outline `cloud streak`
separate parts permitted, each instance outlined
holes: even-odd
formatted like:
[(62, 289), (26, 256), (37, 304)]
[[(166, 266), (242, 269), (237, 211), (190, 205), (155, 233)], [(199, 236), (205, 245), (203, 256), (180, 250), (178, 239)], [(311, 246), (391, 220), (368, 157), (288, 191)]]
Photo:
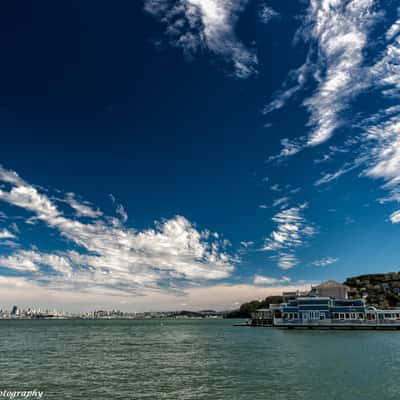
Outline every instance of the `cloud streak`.
[(0, 231), (0, 240), (3, 239), (15, 239), (16, 237), (15, 235), (8, 230), (7, 229), (3, 229), (1, 230)]
[(289, 269), (297, 265), (299, 261), (296, 255), (296, 249), (305, 244), (309, 238), (315, 235), (316, 231), (315, 227), (306, 220), (303, 215), (304, 210), (307, 208), (307, 204), (305, 203), (298, 206), (285, 209), (275, 215), (272, 219), (273, 222), (277, 224), (277, 227), (265, 241), (262, 250), (273, 252), (274, 254), (273, 258), (278, 260), (278, 266), (282, 269)]
[(364, 64), (369, 32), (382, 14), (375, 11), (375, 0), (311, 0), (302, 26), (299, 31), (302, 38), (309, 47), (307, 58), (304, 64), (291, 72), (283, 85), (283, 89), (276, 93), (273, 100), (265, 107), (264, 112), (268, 113), (285, 106), (294, 95), (312, 82), (316, 87), (312, 95), (303, 100), (302, 104), (309, 113), (308, 125), (310, 130), (306, 138), (301, 138), (300, 143), (294, 141), (295, 145), (288, 146), (289, 141), (282, 143), (283, 149), (277, 157), (278, 159), (296, 154), (306, 147), (314, 147), (327, 141), (337, 129), (344, 125), (345, 121), (343, 113), (355, 98), (372, 83)]
[(276, 278), (259, 275), (255, 275), (253, 280), (253, 284), (255, 285), (264, 286), (270, 286), (288, 283), (292, 280), (288, 277), (284, 276), (280, 278)]
[(246, 78), (255, 73), (257, 68), (257, 58), (254, 52), (246, 48), (237, 38), (235, 32), (235, 27), (240, 14), (247, 3), (247, 0), (145, 0), (144, 10), (160, 20), (166, 27), (166, 34), (171, 44), (182, 49), (186, 55), (191, 56), (203, 50), (207, 50), (225, 60), (233, 69), (235, 77)]
[(305, 31), (305, 36), (314, 41), (317, 47), (317, 73), (313, 76), (317, 78), (318, 86), (313, 95), (303, 102), (311, 114), (309, 124), (313, 130), (309, 135), (307, 145), (314, 146), (322, 143), (330, 138), (335, 130), (342, 124), (341, 113), (355, 96), (369, 85), (364, 78), (363, 67), (364, 57), (363, 52), (366, 46), (368, 38), (368, 32), (374, 21), (375, 15), (373, 10), (374, 0), (354, 0), (345, 2), (336, 0), (311, 0), (307, 18), (308, 27)]
[(321, 259), (313, 261), (312, 264), (313, 266), (318, 267), (322, 267), (330, 265), (336, 263), (338, 260), (338, 258), (328, 257), (324, 258)]

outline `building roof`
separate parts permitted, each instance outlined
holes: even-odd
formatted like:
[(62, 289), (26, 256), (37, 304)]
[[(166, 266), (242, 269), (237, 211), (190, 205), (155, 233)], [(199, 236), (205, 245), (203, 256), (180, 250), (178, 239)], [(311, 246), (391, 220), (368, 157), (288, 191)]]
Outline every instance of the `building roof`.
[(327, 280), (329, 281), (322, 282), (320, 285), (316, 286), (316, 289), (327, 289), (338, 288), (349, 289), (349, 287), (338, 282), (333, 280)]

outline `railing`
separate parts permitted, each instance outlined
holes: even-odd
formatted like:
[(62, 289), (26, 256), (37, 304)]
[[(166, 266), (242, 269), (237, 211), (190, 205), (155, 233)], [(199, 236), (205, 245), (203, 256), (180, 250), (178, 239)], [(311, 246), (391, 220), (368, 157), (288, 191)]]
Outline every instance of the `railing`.
[(279, 326), (339, 326), (337, 325), (344, 326), (400, 326), (400, 320), (343, 320), (335, 319), (313, 320), (290, 320), (279, 318), (274, 318), (274, 325)]

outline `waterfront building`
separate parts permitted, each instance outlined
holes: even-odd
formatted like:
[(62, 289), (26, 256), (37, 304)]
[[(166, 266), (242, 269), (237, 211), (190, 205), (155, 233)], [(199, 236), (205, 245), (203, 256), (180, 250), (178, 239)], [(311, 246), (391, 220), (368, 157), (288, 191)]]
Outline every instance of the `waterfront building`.
[(283, 294), (284, 303), (271, 305), (267, 308), (257, 310), (252, 315), (252, 325), (259, 326), (272, 326), (292, 328), (297, 328), (301, 327), (306, 328), (353, 328), (400, 329), (400, 309), (380, 309), (367, 305), (364, 299), (348, 299), (348, 295), (349, 287), (334, 281), (326, 281), (317, 286), (312, 287), (310, 292), (306, 293), (294, 292), (288, 292)]
[(262, 308), (258, 309), (253, 313), (251, 315), (251, 324), (255, 326), (272, 326), (273, 324), (274, 317), (280, 317), (281, 313), (281, 304), (269, 304), (269, 308)]
[(18, 307), (15, 304), (12, 309), (11, 314), (13, 316), (19, 316), (20, 312)]
[(281, 316), (274, 316), (273, 325), (280, 327), (323, 327), (327, 328), (331, 327), (368, 328), (381, 328), (400, 329), (400, 309), (385, 310), (381, 310), (371, 306), (366, 306), (364, 299), (335, 299), (328, 297), (300, 297), (285, 303), (281, 304), (280, 312)]
[(297, 291), (285, 292), (282, 293), (282, 297), (284, 302), (295, 299), (299, 297), (306, 296), (308, 296), (309, 292), (302, 292), (298, 290)]
[(252, 319), (251, 320), (251, 324), (255, 326), (272, 326), (273, 324), (273, 320), (274, 316), (273, 311), (269, 308), (260, 308), (255, 311), (255, 312), (251, 314)]
[(338, 282), (333, 280), (330, 280), (323, 282), (319, 285), (312, 288), (310, 293), (317, 296), (322, 297), (328, 297), (336, 299), (347, 299), (350, 289), (349, 287)]
[(300, 297), (285, 303), (281, 304), (281, 318), (285, 321), (295, 321), (306, 322), (323, 321), (335, 319), (342, 320), (351, 320), (364, 319), (365, 309), (365, 305), (364, 300), (353, 300), (333, 299), (330, 297)]

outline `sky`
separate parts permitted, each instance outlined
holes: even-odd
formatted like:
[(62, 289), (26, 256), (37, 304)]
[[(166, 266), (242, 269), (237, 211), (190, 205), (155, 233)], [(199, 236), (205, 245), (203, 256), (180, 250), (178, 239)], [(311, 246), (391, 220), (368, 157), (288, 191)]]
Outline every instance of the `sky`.
[(400, 8), (397, 1), (357, 0), (142, 0), (50, 1), (1, 4), (0, 125), (0, 309), (14, 305), (80, 311), (103, 308), (130, 311), (193, 309), (235, 309), (243, 302), (306, 287), (327, 279), (343, 281), (350, 276), (399, 270), (400, 187)]

